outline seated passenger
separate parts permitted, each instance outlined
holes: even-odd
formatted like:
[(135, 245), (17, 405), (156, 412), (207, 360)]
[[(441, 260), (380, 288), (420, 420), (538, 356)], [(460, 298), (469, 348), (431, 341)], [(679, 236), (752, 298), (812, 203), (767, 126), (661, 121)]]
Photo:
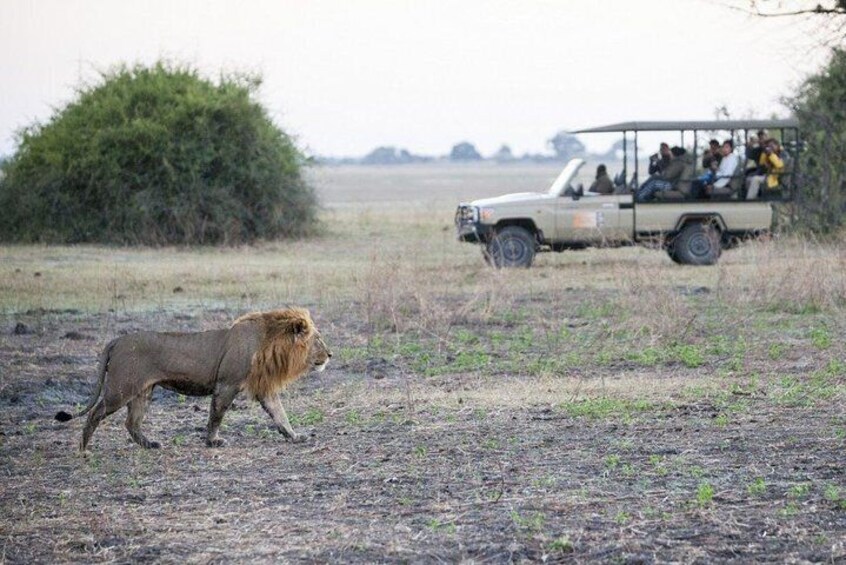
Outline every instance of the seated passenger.
[(712, 162), (716, 161), (718, 166), (722, 156), (720, 142), (716, 139), (711, 139), (709, 142), (709, 148), (703, 153), (702, 168), (709, 171)]
[(670, 163), (665, 167), (661, 173), (652, 175), (637, 191), (636, 196), (636, 202), (648, 202), (654, 200), (656, 193), (664, 191), (672, 190), (681, 178), (687, 163), (686, 154), (686, 150), (675, 145), (670, 151), (672, 156)]
[(649, 161), (648, 174), (651, 175), (660, 174), (670, 163), (672, 159), (672, 155), (671, 150), (668, 144), (662, 141), (659, 148), (659, 152), (650, 156)]
[(719, 167), (719, 162), (715, 159), (711, 159), (709, 162), (709, 168), (695, 179), (691, 182), (691, 197), (694, 199), (700, 199), (704, 196), (706, 187), (713, 184), (717, 179), (717, 174)]
[(760, 156), (759, 165), (760, 174), (756, 174), (747, 178), (747, 200), (752, 200), (757, 198), (759, 194), (761, 184), (766, 183), (768, 189), (775, 189), (779, 184), (779, 177), (785, 168), (784, 162), (780, 156), (780, 148), (778, 142), (773, 139), (769, 139)]
[(731, 196), (734, 191), (730, 183), (737, 170), (739, 162), (738, 156), (733, 151), (734, 148), (732, 139), (726, 139), (721, 147), (722, 157), (716, 175), (716, 179), (712, 183), (705, 186), (704, 193), (712, 198), (725, 198)]
[(614, 186), (607, 172), (606, 166), (604, 164), (600, 164), (597, 168), (595, 180), (591, 185), (589, 189), (589, 192), (600, 194), (612, 194), (614, 191)]
[(749, 138), (745, 151), (745, 156), (747, 161), (745, 169), (745, 175), (748, 176), (760, 174), (762, 172), (759, 167), (760, 157), (767, 142), (766, 132), (763, 130), (759, 130), (757, 135), (754, 135)]

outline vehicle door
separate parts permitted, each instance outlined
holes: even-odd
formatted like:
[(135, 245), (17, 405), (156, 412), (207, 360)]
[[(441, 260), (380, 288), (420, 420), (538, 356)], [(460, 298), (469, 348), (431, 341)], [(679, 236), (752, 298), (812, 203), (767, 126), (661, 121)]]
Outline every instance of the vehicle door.
[(586, 195), (581, 197), (565, 196), (559, 197), (557, 206), (556, 219), (556, 231), (558, 242), (582, 242), (592, 244), (600, 244), (606, 241), (610, 242), (623, 240), (630, 236), (630, 231), (625, 228), (626, 222), (621, 222), (621, 204), (625, 207), (624, 211), (630, 215), (632, 195)]

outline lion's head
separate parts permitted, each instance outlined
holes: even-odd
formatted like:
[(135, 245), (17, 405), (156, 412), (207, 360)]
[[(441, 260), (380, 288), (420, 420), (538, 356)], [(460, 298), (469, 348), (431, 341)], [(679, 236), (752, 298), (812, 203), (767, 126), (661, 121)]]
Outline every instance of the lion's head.
[(262, 331), (260, 346), (252, 357), (251, 368), (247, 379), (246, 388), (254, 397), (261, 398), (270, 393), (275, 393), (290, 382), (302, 376), (311, 370), (322, 371), (332, 354), (313, 322), (308, 310), (300, 308), (288, 308), (268, 312), (254, 313), (243, 316), (235, 321), (234, 325), (250, 322), (258, 323)]

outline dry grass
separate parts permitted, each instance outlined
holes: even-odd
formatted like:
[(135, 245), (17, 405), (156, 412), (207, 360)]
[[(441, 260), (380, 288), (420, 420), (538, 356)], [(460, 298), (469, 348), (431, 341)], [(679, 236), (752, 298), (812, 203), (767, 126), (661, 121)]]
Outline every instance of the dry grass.
[[(537, 560), (617, 561), (754, 560), (836, 561), (844, 556), (846, 489), (838, 456), (846, 446), (846, 344), (842, 343), (846, 271), (841, 248), (787, 238), (755, 242), (726, 253), (715, 268), (679, 267), (661, 252), (636, 247), (544, 255), (531, 270), (497, 272), (485, 267), (477, 247), (453, 241), (451, 217), (456, 199), (544, 186), (557, 170), (339, 169), (318, 172), (325, 202), (323, 235), (317, 239), (234, 249), (134, 249), (91, 247), (0, 247), (0, 404), (0, 472), (8, 479), (0, 493), (0, 562), (78, 561), (502, 561)], [(86, 461), (72, 454), (82, 422), (59, 426), (51, 414), (86, 398), (100, 346), (116, 334), (140, 329), (199, 330), (223, 326), (241, 313), (284, 304), (308, 306), (336, 355), (325, 374), (296, 383), (283, 397), (296, 429), (316, 434), (306, 446), (281, 443), (258, 406), (239, 400), (225, 421), (229, 448), (213, 452), (201, 446), (207, 401), (167, 396), (157, 398), (145, 428), (166, 447), (155, 454), (129, 445), (120, 414), (108, 419), (94, 437), (95, 454)], [(15, 336), (9, 330), (20, 320), (34, 332)]]

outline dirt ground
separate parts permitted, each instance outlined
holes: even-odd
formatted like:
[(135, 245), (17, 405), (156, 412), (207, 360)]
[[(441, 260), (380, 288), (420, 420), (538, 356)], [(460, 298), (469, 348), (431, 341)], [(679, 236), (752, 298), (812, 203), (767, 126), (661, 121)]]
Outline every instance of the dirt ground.
[[(282, 397), (296, 428), (311, 435), (307, 444), (286, 444), (257, 405), (241, 397), (224, 421), (225, 448), (208, 450), (202, 441), (209, 399), (157, 393), (145, 424), (149, 437), (163, 442), (162, 450), (143, 450), (131, 443), (119, 412), (98, 428), (89, 458), (76, 454), (82, 421), (61, 424), (53, 420), (54, 412), (85, 402), (91, 390), (102, 336), (143, 329), (198, 330), (224, 326), (241, 313), (222, 309), (197, 315), (195, 311), (97, 315), (70, 311), (38, 311), (2, 317), (0, 345), (0, 508), (0, 561), (11, 563), (182, 561), (434, 562), (589, 561), (632, 563), (668, 562), (846, 561), (846, 421), (841, 394), (815, 395), (812, 402), (776, 402), (773, 379), (805, 375), (825, 367), (825, 360), (800, 342), (779, 360), (780, 378), (762, 372), (753, 385), (734, 380), (723, 397), (696, 390), (714, 377), (724, 359), (708, 357), (704, 364), (669, 361), (645, 366), (627, 362), (589, 363), (556, 376), (496, 364), (481, 372), (446, 358), (440, 369), (421, 375), (403, 357), (372, 346), (355, 349), (363, 329), (356, 317), (315, 318), (332, 345), (346, 344), (324, 373), (299, 381)], [(608, 386), (640, 378), (694, 392), (667, 396), (667, 401), (575, 401), (572, 387)], [(522, 332), (520, 323), (493, 320), (490, 327), (467, 327), (480, 335), (508, 336)], [(589, 314), (569, 312), (572, 336), (598, 323)], [(544, 357), (537, 343), (523, 348), (524, 359)], [(753, 367), (759, 360), (753, 350), (744, 362)]]
[[(774, 239), (728, 251), (714, 268), (681, 268), (659, 251), (631, 248), (542, 255), (529, 271), (495, 272), (485, 267), (478, 249), (455, 242), (450, 221), (458, 199), (545, 187), (558, 172), (550, 168), (322, 168), (314, 180), (325, 202), (325, 233), (316, 239), (233, 249), (120, 249), (91, 246), (0, 246), (0, 563), (255, 562), (687, 562), (846, 562), (846, 254), (843, 246)], [(163, 448), (145, 451), (130, 441), (121, 410), (98, 427), (87, 458), (76, 453), (83, 421), (55, 422), (54, 413), (84, 405), (93, 389), (98, 353), (113, 337), (136, 330), (197, 331), (225, 327), (245, 312), (288, 304), (308, 306), (334, 354), (326, 371), (295, 382), (281, 397), (295, 428), (310, 437), (304, 444), (287, 444), (258, 405), (240, 396), (223, 421), (224, 448), (207, 449), (203, 440), (209, 400), (156, 392), (143, 430)]]

